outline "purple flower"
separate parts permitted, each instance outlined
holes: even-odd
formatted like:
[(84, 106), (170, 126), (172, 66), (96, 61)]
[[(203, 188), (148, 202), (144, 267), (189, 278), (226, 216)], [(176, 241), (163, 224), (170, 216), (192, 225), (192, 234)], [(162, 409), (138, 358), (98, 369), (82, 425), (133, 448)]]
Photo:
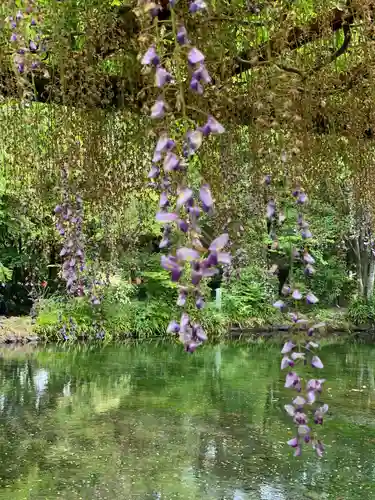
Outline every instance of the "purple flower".
[(313, 293), (309, 292), (306, 296), (306, 300), (308, 304), (315, 304), (319, 301), (318, 299)]
[(303, 297), (302, 296), (301, 292), (297, 289), (295, 289), (292, 294), (292, 298), (295, 300), (299, 300)]
[(165, 172), (171, 172), (178, 169), (180, 162), (179, 158), (173, 153), (172, 152), (168, 152), (164, 160), (163, 167)]
[(160, 169), (154, 165), (153, 164), (149, 172), (148, 177), (149, 178), (154, 179), (158, 177), (160, 173)]
[(287, 442), (288, 445), (294, 448), (296, 448), (297, 447), (299, 443), (298, 444), (298, 439), (299, 438), (295, 437), (293, 438)]
[(274, 302), (273, 307), (280, 309), (280, 310), (285, 307), (285, 303), (281, 300), (276, 300), (278, 301)]
[(187, 298), (188, 293), (188, 289), (185, 287), (181, 287), (179, 293), (177, 301), (177, 305), (181, 307), (182, 307), (185, 305)]
[(271, 177), (270, 175), (266, 175), (264, 178), (264, 182), (266, 186), (267, 184), (267, 186), (271, 184)]
[(294, 372), (289, 372), (286, 377), (285, 386), (283, 387), (288, 388), (296, 388), (300, 393), (301, 388), (301, 384), (300, 377)]
[(193, 195), (193, 191), (187, 187), (180, 192), (176, 202), (176, 207), (179, 208), (186, 204), (187, 203), (192, 200)]
[(187, 35), (187, 31), (185, 27), (183, 25), (179, 27), (176, 36), (177, 42), (181, 45), (186, 45), (189, 43), (190, 43)]
[(196, 304), (197, 309), (201, 309), (205, 306), (205, 302), (202, 296), (199, 296), (197, 299), (195, 304)]
[(170, 322), (167, 329), (167, 333), (178, 333), (180, 329), (180, 325), (174, 320)]
[(178, 222), (178, 226), (181, 231), (185, 233), (187, 233), (189, 228), (189, 224), (184, 220), (183, 219), (179, 219)]
[(190, 156), (194, 154), (198, 150), (202, 143), (203, 136), (201, 131), (197, 130), (193, 131), (188, 131), (186, 135), (187, 145), (186, 156)]
[(149, 65), (151, 64), (156, 66), (160, 63), (160, 59), (156, 52), (155, 47), (151, 46), (146, 52), (143, 57), (141, 61), (142, 66), (143, 65)]
[(324, 366), (322, 362), (318, 356), (313, 356), (311, 363), (312, 367), (320, 369), (322, 369)]
[(13, 42), (17, 41), (17, 35), (14, 33), (13, 32), (10, 38), (10, 41)]
[(21, 20), (24, 17), (21, 11), (19, 10), (16, 15), (16, 17), (17, 21)]
[(293, 367), (294, 365), (294, 363), (289, 357), (285, 356), (282, 359), (281, 364), (281, 368), (282, 370), (288, 367)]
[(201, 63), (197, 69), (193, 72), (192, 78), (198, 80), (196, 81), (202, 82), (208, 84), (212, 82), (211, 78), (204, 64)]
[(297, 203), (302, 204), (306, 203), (307, 199), (307, 195), (303, 192), (300, 192), (298, 195), (297, 199)]
[(168, 193), (162, 192), (160, 197), (159, 206), (162, 208), (164, 208), (169, 205), (169, 202), (167, 194)]
[(208, 136), (211, 133), (215, 135), (224, 133), (225, 131), (224, 127), (214, 118), (210, 115), (206, 123), (203, 127), (199, 127), (204, 136)]
[(161, 258), (161, 264), (164, 269), (170, 272), (171, 272), (171, 279), (173, 282), (177, 282), (180, 278), (182, 274), (182, 269), (177, 262), (175, 257), (171, 256), (167, 256), (169, 257), (163, 255)]
[(203, 10), (207, 8), (207, 5), (205, 1), (203, 0), (194, 0), (190, 5), (189, 10), (191, 13), (195, 13), (199, 11)]
[(204, 61), (205, 57), (202, 52), (197, 49), (197, 48), (194, 47), (189, 51), (188, 56), (188, 60), (189, 64), (194, 65), (200, 63), (201, 63)]
[(304, 273), (308, 276), (312, 276), (315, 272), (315, 271), (314, 267), (309, 264), (307, 264), (304, 270)]
[(199, 252), (193, 249), (186, 247), (182, 247), (177, 250), (176, 255), (178, 260), (183, 261), (187, 261), (199, 259)]
[(286, 296), (290, 294), (291, 289), (289, 285), (284, 284), (281, 291), (282, 295)]
[(158, 212), (156, 215), (156, 221), (160, 223), (166, 224), (167, 223), (173, 222), (178, 220), (178, 218), (177, 214), (168, 212)]
[(173, 149), (175, 145), (175, 141), (171, 139), (165, 134), (164, 134), (160, 136), (156, 145), (152, 162), (157, 162), (161, 160), (162, 158), (162, 153), (169, 151)]
[(168, 71), (163, 68), (159, 66), (156, 70), (155, 77), (155, 85), (160, 88), (164, 86), (165, 84), (173, 82), (173, 80), (172, 76)]
[(29, 46), (31, 52), (36, 52), (37, 50), (37, 46), (35, 42), (34, 41), (30, 41)]
[(297, 396), (293, 401), (293, 405), (294, 404), (297, 406), (301, 407), (306, 404), (306, 400), (301, 396)]
[(205, 212), (209, 212), (213, 205), (213, 201), (210, 189), (208, 185), (204, 184), (201, 188), (199, 194), (200, 199), (202, 203), (202, 207)]
[(229, 241), (229, 235), (226, 233), (225, 233), (221, 235), (214, 240), (212, 242), (209, 248), (209, 249), (211, 252), (215, 252), (219, 251), (227, 245)]
[(295, 346), (292, 341), (287, 341), (284, 345), (281, 351), (281, 354), (286, 354), (292, 351)]
[(165, 112), (165, 102), (160, 98), (159, 98), (152, 107), (151, 110), (151, 118), (156, 119), (161, 118), (164, 116)]
[(305, 262), (310, 265), (315, 263), (315, 259), (307, 252), (305, 252), (303, 257)]
[(195, 92), (200, 95), (202, 95), (204, 91), (204, 89), (200, 82), (197, 79), (193, 78), (192, 78), (190, 82), (190, 88)]
[(37, 24), (35, 19), (32, 19), (30, 23), (32, 27), (33, 26), (37, 26), (35, 25)]

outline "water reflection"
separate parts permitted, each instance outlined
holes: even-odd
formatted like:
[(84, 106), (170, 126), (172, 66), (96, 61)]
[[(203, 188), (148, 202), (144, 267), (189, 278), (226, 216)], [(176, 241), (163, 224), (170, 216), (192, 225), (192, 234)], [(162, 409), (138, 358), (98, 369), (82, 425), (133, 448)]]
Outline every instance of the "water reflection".
[(178, 346), (152, 346), (112, 347), (101, 350), (91, 349), (53, 350), (28, 354), (5, 353), (0, 362), (0, 478), (0, 499), (100, 499), (221, 500), (354, 499), (375, 498), (375, 465), (374, 374), (375, 348), (325, 349), (327, 386), (326, 397), (332, 410), (322, 431), (328, 454), (320, 461), (310, 452), (303, 461), (292, 458), (286, 444), (290, 422), (282, 410), (287, 396), (279, 372), (278, 351), (247, 347), (206, 347), (193, 356), (186, 356)]

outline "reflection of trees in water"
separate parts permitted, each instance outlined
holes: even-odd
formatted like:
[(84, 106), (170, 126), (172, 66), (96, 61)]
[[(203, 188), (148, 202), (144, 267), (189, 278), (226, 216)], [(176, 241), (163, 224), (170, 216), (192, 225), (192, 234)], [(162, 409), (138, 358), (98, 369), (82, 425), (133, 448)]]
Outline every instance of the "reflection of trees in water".
[(374, 477), (372, 431), (372, 401), (368, 391), (359, 392), (360, 384), (373, 387), (373, 356), (364, 349), (355, 352), (349, 357), (334, 351), (326, 354), (328, 386), (334, 396), (330, 402), (333, 414), (323, 428), (329, 453), (319, 462), (310, 453), (303, 462), (291, 458), (285, 444), (289, 422), (282, 409), (284, 398), (283, 380), (279, 376), (278, 349), (266, 355), (250, 348), (207, 348), (190, 357), (170, 346), (150, 348), (119, 348), (66, 353), (57, 355), (40, 353), (25, 360), (0, 360), (0, 453), (5, 457), (0, 466), (0, 484), (24, 489), (26, 499), (30, 488), (37, 492), (35, 498), (55, 499), (58, 491), (67, 500), (79, 498), (144, 498), (154, 490), (169, 499), (244, 498), (287, 498), (292, 495), (302, 499), (306, 493), (317, 494), (324, 500), (323, 491), (336, 495), (345, 488), (354, 500), (359, 483), (367, 495), (372, 494)]

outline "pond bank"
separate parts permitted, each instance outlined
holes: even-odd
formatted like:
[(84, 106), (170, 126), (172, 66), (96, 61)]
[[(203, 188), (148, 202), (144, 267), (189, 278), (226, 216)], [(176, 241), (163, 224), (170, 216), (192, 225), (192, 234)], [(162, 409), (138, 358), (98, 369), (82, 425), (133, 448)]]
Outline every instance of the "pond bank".
[[(47, 340), (41, 336), (36, 334), (30, 317), (25, 316), (23, 317), (0, 317), (0, 344), (5, 345), (24, 345), (28, 344), (35, 345), (41, 341), (46, 342)], [(266, 325), (255, 327), (231, 327), (224, 340), (231, 340), (235, 341), (240, 340), (250, 342), (262, 340), (269, 341), (274, 340), (278, 342), (289, 336), (290, 329), (291, 325)], [(332, 324), (328, 323), (325, 332), (318, 335), (321, 338), (340, 341), (347, 340), (372, 340), (375, 336), (375, 330), (373, 326), (369, 325), (356, 326), (343, 321), (337, 321)], [(124, 334), (124, 340), (131, 340), (135, 338), (129, 334)], [(88, 340), (82, 335), (78, 340), (83, 341)]]

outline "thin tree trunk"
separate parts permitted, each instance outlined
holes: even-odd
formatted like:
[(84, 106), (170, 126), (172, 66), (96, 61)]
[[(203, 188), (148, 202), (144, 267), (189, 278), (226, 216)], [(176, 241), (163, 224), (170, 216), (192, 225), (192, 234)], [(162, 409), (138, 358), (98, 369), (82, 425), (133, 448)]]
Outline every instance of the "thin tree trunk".
[(370, 256), (370, 260), (367, 279), (366, 292), (366, 299), (368, 300), (372, 298), (374, 292), (375, 274), (375, 258), (371, 251)]

